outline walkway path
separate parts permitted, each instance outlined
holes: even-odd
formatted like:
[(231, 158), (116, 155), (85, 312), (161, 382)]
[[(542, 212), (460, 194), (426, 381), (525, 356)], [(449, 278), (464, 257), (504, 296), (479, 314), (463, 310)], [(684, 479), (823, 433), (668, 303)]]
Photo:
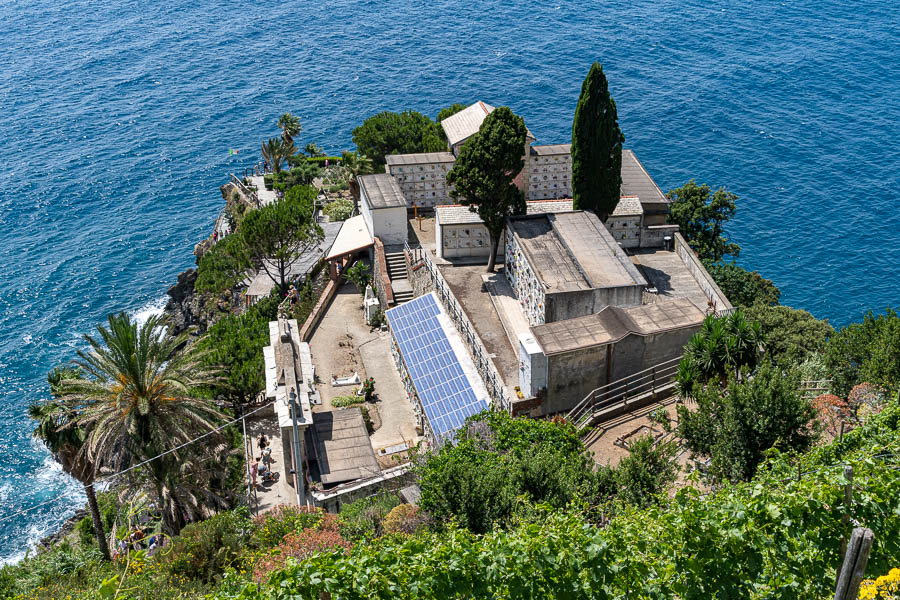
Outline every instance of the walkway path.
[(259, 449), (257, 443), (259, 436), (264, 433), (270, 441), (271, 446), (272, 470), (281, 473), (278, 482), (262, 484), (262, 477), (257, 477), (256, 502), (251, 502), (251, 509), (254, 514), (265, 512), (280, 504), (286, 504), (297, 505), (297, 496), (287, 474), (290, 470), (290, 466), (284, 466), (283, 445), (275, 411), (273, 407), (264, 409), (246, 419), (247, 436), (252, 446), (254, 457), (259, 456)]

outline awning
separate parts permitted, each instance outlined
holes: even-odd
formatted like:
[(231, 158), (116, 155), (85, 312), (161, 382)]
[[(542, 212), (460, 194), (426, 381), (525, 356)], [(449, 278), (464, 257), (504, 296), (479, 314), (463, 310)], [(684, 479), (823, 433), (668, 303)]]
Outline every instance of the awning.
[(349, 254), (360, 250), (374, 244), (374, 240), (366, 225), (362, 215), (358, 215), (343, 222), (343, 224), (326, 258), (328, 260)]

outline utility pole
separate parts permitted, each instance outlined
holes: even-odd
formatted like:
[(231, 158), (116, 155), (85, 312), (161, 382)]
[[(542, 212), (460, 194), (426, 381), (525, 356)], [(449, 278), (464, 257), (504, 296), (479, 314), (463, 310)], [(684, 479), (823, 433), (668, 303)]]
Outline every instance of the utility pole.
[(289, 392), (289, 398), (292, 423), (292, 440), (293, 444), (292, 461), (294, 472), (294, 480), (298, 506), (303, 506), (304, 503), (301, 497), (305, 496), (305, 491), (301, 496), (301, 487), (304, 483), (302, 477), (302, 469), (299, 438), (299, 430), (297, 420), (297, 414), (299, 407), (297, 400), (297, 395), (295, 389), (291, 388)]

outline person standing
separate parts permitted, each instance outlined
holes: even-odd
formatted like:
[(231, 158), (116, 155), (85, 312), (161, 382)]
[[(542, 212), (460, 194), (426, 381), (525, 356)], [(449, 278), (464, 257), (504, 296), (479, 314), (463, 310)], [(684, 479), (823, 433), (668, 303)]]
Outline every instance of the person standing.
[(259, 460), (258, 456), (251, 465), (250, 469), (252, 489), (257, 489), (257, 481), (259, 469)]

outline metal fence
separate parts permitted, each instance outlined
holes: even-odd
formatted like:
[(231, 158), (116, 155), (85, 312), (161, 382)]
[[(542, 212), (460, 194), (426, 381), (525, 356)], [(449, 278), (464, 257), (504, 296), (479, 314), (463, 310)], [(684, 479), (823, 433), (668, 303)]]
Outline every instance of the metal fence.
[(503, 381), (475, 329), (452, 292), (450, 287), (439, 270), (430, 259), (426, 250), (420, 247), (412, 248), (406, 242), (404, 246), (412, 267), (421, 263), (421, 268), (415, 270), (425, 270), (429, 277), (431, 285), (463, 339), (467, 344), (477, 369), (483, 380), (494, 404), (494, 409), (511, 413), (511, 402)]
[(260, 201), (257, 192), (250, 189), (244, 184), (242, 180), (233, 173), (230, 173), (230, 182), (242, 192), (256, 208), (260, 208)]
[(578, 427), (587, 426), (594, 415), (616, 404), (636, 399), (647, 394), (654, 394), (674, 385), (675, 376), (682, 357), (677, 357), (607, 384), (592, 391), (577, 405), (570, 411), (567, 418)]

